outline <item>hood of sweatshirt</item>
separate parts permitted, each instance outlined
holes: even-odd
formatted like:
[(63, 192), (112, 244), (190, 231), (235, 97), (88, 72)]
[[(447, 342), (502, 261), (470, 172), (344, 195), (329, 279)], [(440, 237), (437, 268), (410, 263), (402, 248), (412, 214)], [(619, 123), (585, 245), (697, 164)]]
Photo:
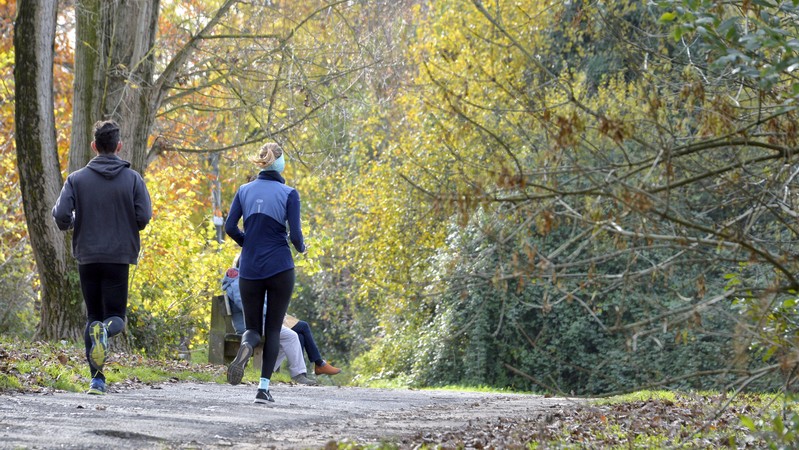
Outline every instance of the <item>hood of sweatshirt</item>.
[(115, 155), (98, 155), (91, 160), (87, 165), (87, 167), (108, 179), (113, 179), (126, 168), (130, 167), (130, 162), (121, 159)]

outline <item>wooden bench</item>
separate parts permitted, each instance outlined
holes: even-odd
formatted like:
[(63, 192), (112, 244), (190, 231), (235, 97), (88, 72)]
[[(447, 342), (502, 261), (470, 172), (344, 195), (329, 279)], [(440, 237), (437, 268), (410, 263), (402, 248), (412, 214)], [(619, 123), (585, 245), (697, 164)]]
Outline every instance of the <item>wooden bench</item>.
[[(208, 361), (213, 364), (228, 365), (235, 358), (239, 349), (241, 341), (241, 335), (237, 335), (233, 326), (231, 312), (225, 295), (220, 295), (212, 297), (211, 313), (211, 320), (208, 340), (209, 346)], [(263, 344), (263, 336), (261, 342), (253, 351), (252, 363), (257, 370), (261, 368)]]

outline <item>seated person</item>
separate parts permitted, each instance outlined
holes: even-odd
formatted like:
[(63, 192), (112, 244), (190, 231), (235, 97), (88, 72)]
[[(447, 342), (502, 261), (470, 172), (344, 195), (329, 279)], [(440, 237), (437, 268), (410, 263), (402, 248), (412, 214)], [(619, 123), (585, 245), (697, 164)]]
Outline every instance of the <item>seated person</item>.
[(308, 323), (286, 313), (283, 323), (283, 328), (288, 327), (298, 335), (302, 347), (307, 354), (309, 360), (313, 362), (315, 366), (314, 371), (315, 375), (334, 375), (340, 373), (341, 369), (335, 367), (328, 363), (322, 358), (319, 350), (315, 342)]
[[(294, 382), (307, 385), (316, 385), (317, 383), (307, 377), (302, 345), (298, 334), (287, 327), (283, 326), (280, 333), (280, 349), (274, 370), (277, 371), (284, 359), (288, 359), (289, 373)], [(238, 269), (230, 268), (226, 272), (222, 282), (222, 287), (226, 294), (225, 296), (231, 311), (231, 318), (236, 333), (241, 335), (245, 330), (242, 302), (239, 290), (238, 275)]]

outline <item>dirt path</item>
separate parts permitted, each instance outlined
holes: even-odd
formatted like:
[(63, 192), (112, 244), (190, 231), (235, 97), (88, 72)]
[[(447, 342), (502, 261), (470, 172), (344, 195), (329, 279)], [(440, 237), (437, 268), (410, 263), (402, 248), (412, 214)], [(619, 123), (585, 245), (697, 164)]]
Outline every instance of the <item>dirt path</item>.
[(572, 400), (516, 394), (489, 394), (468, 392), (372, 389), (328, 386), (313, 387), (278, 384), (271, 389), (277, 403), (266, 405), (252, 403), (255, 391), (254, 385), (233, 386), (208, 383), (176, 383), (97, 396), (75, 393), (0, 395), (0, 448), (110, 448), (123, 449), (156, 448), (260, 448), (295, 449), (320, 448), (332, 440), (366, 444), (387, 441), (398, 443), (422, 433), (458, 432), (471, 422), (511, 418), (540, 418), (575, 405)]

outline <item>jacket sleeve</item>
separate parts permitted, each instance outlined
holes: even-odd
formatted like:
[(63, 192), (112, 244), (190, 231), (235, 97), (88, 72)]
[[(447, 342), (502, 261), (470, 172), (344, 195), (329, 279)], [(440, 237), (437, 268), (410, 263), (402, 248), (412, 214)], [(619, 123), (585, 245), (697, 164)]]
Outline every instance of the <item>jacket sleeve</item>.
[(69, 176), (63, 186), (55, 205), (52, 210), (52, 214), (58, 228), (63, 231), (71, 229), (74, 223), (74, 198), (72, 184)]
[(144, 230), (144, 229), (152, 218), (152, 207), (150, 195), (141, 176), (137, 174), (134, 195), (134, 205), (137, 224), (139, 231)]
[(245, 234), (239, 229), (238, 224), (239, 220), (242, 216), (242, 209), (239, 196), (239, 192), (237, 192), (234, 198), (225, 223), (225, 231), (239, 246), (243, 246), (244, 242)]
[(289, 195), (287, 201), (286, 210), (289, 229), (290, 233), (289, 238), (295, 249), (301, 253), (305, 252), (306, 249), (301, 226), (300, 213), (300, 202), (299, 193), (294, 189)]

